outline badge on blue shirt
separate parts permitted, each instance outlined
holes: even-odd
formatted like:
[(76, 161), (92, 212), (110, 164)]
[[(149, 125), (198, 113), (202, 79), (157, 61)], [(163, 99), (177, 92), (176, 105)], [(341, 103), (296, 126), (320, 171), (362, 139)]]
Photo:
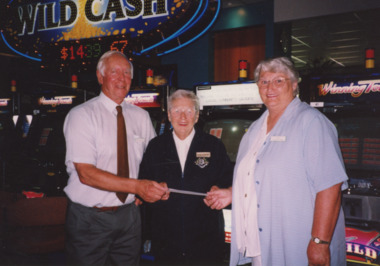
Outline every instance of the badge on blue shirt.
[(270, 141), (275, 142), (285, 142), (286, 140), (286, 136), (271, 136)]

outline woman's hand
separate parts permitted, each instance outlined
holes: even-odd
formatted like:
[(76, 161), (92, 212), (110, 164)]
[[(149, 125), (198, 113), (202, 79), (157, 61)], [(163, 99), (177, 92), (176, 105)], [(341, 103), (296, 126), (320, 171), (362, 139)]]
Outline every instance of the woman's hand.
[(226, 189), (220, 189), (220, 188), (216, 186), (212, 186), (205, 199), (204, 200), (205, 204), (211, 208), (212, 209), (220, 210), (231, 204), (232, 200), (232, 187), (230, 187)]
[(309, 266), (329, 266), (330, 264), (330, 254), (329, 245), (325, 244), (317, 244), (310, 240), (307, 250), (307, 254), (309, 263)]

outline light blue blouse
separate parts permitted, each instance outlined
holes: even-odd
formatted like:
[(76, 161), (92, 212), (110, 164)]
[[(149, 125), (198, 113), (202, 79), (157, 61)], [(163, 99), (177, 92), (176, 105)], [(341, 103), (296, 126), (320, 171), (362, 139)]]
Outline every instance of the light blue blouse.
[[(308, 265), (307, 252), (307, 247), (311, 237), (315, 200), (317, 193), (343, 181), (342, 190), (347, 188), (347, 178), (338, 142), (336, 128), (322, 113), (296, 98), (288, 106), (286, 110), (268, 136), (256, 159), (254, 177), (258, 200), (258, 222), (262, 261), (262, 265)], [(346, 265), (345, 235), (345, 227), (342, 209), (341, 210), (330, 247), (331, 255), (331, 265)], [(239, 149), (236, 168), (239, 164), (239, 158), (243, 158), (248, 149), (260, 130), (266, 114), (252, 124), (242, 140)], [(231, 253), (231, 265), (236, 265), (238, 256), (233, 236), (232, 235)], [(241, 208), (232, 202), (232, 215), (234, 215), (234, 208)], [(232, 223), (232, 234), (235, 232)]]

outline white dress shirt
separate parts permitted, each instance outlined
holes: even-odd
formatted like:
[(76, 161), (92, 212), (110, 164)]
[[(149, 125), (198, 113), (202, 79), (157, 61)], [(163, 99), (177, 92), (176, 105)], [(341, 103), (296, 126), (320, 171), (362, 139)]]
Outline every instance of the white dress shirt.
[[(82, 163), (91, 164), (102, 170), (115, 174), (117, 173), (117, 121), (116, 117), (117, 113), (116, 108), (117, 104), (102, 93), (100, 95), (72, 109), (68, 114), (65, 120), (64, 127), (64, 131), (66, 142), (66, 161), (67, 171), (70, 176), (67, 185), (64, 190), (71, 201), (75, 202), (88, 207), (118, 206), (123, 204), (117, 197), (115, 193), (95, 188), (84, 184), (80, 181), (73, 163)], [(126, 123), (130, 174), (130, 178), (137, 178), (138, 174), (139, 165), (146, 147), (155, 134), (149, 115), (145, 110), (136, 106), (124, 102), (121, 104)], [(134, 198), (134, 194), (129, 194), (125, 204), (133, 202)]]

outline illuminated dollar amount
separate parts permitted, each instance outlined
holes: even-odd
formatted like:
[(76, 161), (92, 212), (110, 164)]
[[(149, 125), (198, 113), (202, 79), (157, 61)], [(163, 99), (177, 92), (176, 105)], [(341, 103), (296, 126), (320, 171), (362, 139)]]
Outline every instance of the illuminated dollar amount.
[[(88, 43), (84, 44), (75, 44), (64, 46), (60, 49), (60, 58), (64, 61), (73, 61), (83, 59), (96, 59), (100, 57), (104, 52), (102, 48), (103, 46), (99, 43)], [(106, 50), (115, 50), (124, 53), (128, 44), (128, 40), (115, 40), (110, 45), (106, 45)]]
[(95, 43), (93, 44), (88, 44), (84, 45), (82, 44), (75, 46), (77, 45), (71, 45), (67, 47), (66, 46), (62, 47), (60, 51), (61, 55), (61, 59), (65, 60), (63, 61), (70, 60), (87, 59), (98, 58), (102, 53), (101, 45), (99, 43)]
[(67, 60), (66, 59), (68, 56), (67, 50), (69, 50), (65, 47), (64, 46), (61, 50), (61, 57), (63, 60)]
[(128, 41), (126, 40), (121, 40), (117, 41), (114, 41), (110, 46), (110, 50), (114, 50), (119, 51), (123, 53), (124, 53), (126, 46), (127, 48)]
[[(71, 41), (51, 43), (43, 56), (45, 64), (53, 67), (57, 66), (62, 67), (84, 68), (96, 65), (100, 57), (106, 52), (111, 50), (120, 52), (128, 56), (132, 54), (131, 43), (127, 36), (111, 36), (109, 37), (95, 38)], [(56, 64), (58, 60), (59, 64)]]

